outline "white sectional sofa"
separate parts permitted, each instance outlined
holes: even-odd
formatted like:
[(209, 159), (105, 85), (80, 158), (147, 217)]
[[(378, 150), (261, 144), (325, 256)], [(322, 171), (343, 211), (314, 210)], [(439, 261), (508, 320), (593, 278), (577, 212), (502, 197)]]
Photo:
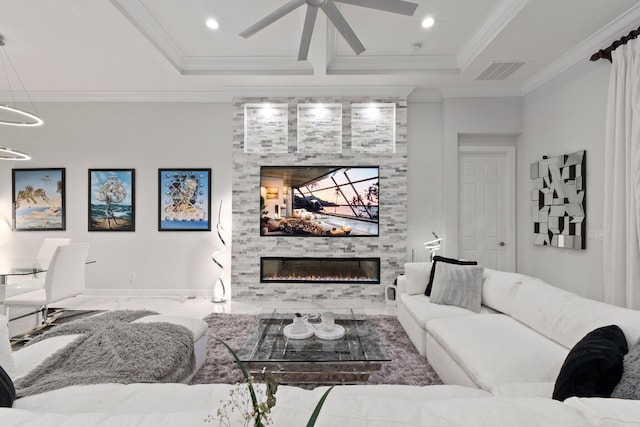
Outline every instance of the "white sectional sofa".
[(640, 312), (622, 308), (587, 299), (548, 284), (537, 278), (515, 273), (503, 272), (485, 268), (482, 281), (481, 308), (479, 313), (457, 306), (432, 303), (425, 294), (432, 263), (407, 263), (404, 274), (398, 278), (398, 319), (419, 351), (426, 357), (445, 384), (456, 384), (485, 390), (501, 396), (537, 396), (550, 398), (561, 367), (571, 348), (589, 332), (599, 327), (614, 324), (622, 328), (630, 350), (640, 336)]
[[(539, 427), (609, 427), (627, 425), (640, 425), (640, 405), (633, 401), (571, 398), (563, 402), (541, 397), (512, 397), (498, 396), (477, 388), (449, 385), (420, 387), (399, 385), (336, 386), (329, 394), (316, 425), (320, 427), (346, 426), (355, 427), (405, 427), (410, 426), (433, 427), (453, 426), (478, 427), (511, 427), (516, 426)], [(189, 385), (182, 384), (106, 384), (70, 386), (17, 399), (11, 408), (0, 408), (0, 427), (48, 427), (193, 426), (220, 425), (217, 413), (230, 399), (230, 391), (246, 393), (246, 387), (226, 384)], [(311, 391), (289, 386), (281, 386), (276, 393), (277, 403), (271, 414), (272, 425), (280, 427), (297, 427), (305, 425), (326, 387), (321, 387)], [(47, 344), (45, 340), (8, 355), (17, 364), (20, 376), (40, 359), (54, 352), (62, 343), (55, 337)], [(143, 321), (168, 321), (183, 324), (196, 333), (201, 330), (202, 324), (196, 319), (182, 319), (170, 317), (153, 317)], [(245, 425), (241, 414), (236, 410), (230, 416), (228, 425), (235, 426)], [(0, 320), (0, 346), (8, 344), (8, 335), (4, 322)], [(0, 351), (0, 365), (7, 363), (6, 352), (4, 362)]]
[[(449, 385), (421, 387), (390, 385), (336, 387), (330, 393), (320, 413), (316, 427), (406, 427), (410, 426), (431, 427), (453, 426), (458, 427), (610, 427), (638, 425), (640, 421), (640, 408), (632, 402), (619, 400), (613, 405), (601, 399), (584, 399), (572, 398), (564, 402), (541, 398), (512, 398), (498, 397), (481, 390)], [(89, 386), (74, 386), (17, 400), (12, 408), (0, 408), (0, 424), (4, 427), (94, 427), (146, 426), (150, 427), (201, 426), (219, 426), (217, 412), (229, 398), (229, 393), (235, 386), (224, 384), (192, 385), (176, 384), (104, 384)], [(280, 386), (277, 392), (277, 403), (271, 414), (272, 425), (278, 427), (300, 427), (305, 425), (326, 388), (318, 388), (311, 391), (289, 386)], [(228, 425), (235, 427), (245, 425), (239, 413), (235, 411), (231, 416)]]
[[(80, 336), (75, 334), (54, 336), (25, 347), (12, 353), (9, 342), (9, 335), (6, 316), (0, 315), (0, 364), (14, 382), (25, 376), (50, 356), (74, 342)], [(179, 316), (155, 314), (142, 317), (132, 323), (142, 323), (165, 322), (183, 326), (193, 334), (193, 352), (195, 360), (195, 368), (181, 380), (187, 384), (205, 362), (208, 339), (206, 334), (208, 325), (201, 319)]]

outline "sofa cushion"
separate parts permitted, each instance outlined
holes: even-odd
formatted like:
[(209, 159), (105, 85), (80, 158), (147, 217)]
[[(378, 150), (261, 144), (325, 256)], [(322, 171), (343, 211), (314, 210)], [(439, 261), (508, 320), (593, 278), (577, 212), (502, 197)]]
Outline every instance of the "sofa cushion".
[(640, 342), (639, 340), (624, 357), (623, 364), (623, 371), (621, 379), (615, 387), (611, 395), (611, 398), (640, 400)]
[[(426, 328), (427, 321), (434, 319), (446, 317), (473, 315), (475, 313), (467, 309), (451, 305), (434, 304), (430, 302), (430, 298), (423, 295), (416, 295), (400, 294), (400, 302), (406, 309), (409, 313), (422, 328)], [(485, 307), (481, 307), (481, 313), (493, 313), (493, 311)]]
[(571, 397), (563, 402), (563, 406), (574, 408), (580, 412), (585, 419), (585, 425), (590, 426), (609, 427), (636, 426), (640, 426), (640, 405), (634, 401), (618, 399), (600, 398), (587, 398)]
[(476, 265), (459, 265), (448, 263), (440, 263), (434, 276), (430, 299), (432, 303), (441, 304), (452, 305), (468, 309), (476, 313), (480, 312), (482, 291), (483, 272), (483, 268)]
[(437, 263), (448, 263), (460, 265), (477, 265), (477, 261), (469, 261), (461, 260), (439, 256), (434, 256), (433, 261), (431, 268), (429, 280), (427, 287), (425, 291), (425, 295), (430, 296), (435, 273), (437, 268)]
[(569, 397), (575, 396), (580, 397), (609, 397), (622, 375), (624, 355), (629, 351), (624, 334), (620, 328), (614, 325), (604, 326), (589, 333), (574, 346), (566, 357), (556, 381), (553, 393), (553, 399), (563, 401)]
[(15, 371), (15, 364), (10, 343), (10, 340), (8, 326), (8, 319), (5, 315), (0, 315), (0, 365), (11, 377)]
[(26, 346), (15, 352), (14, 357), (16, 367), (14, 372), (11, 376), (14, 382), (26, 375), (47, 359), (51, 355), (67, 346), (77, 339), (81, 337), (81, 334), (74, 334), (72, 335), (62, 335), (48, 338)]
[(554, 386), (554, 382), (534, 382), (518, 383), (515, 382), (509, 383), (500, 384), (491, 388), (490, 393), (496, 396), (509, 397), (537, 397), (550, 399), (552, 397)]
[[(438, 386), (417, 387), (407, 386), (368, 386), (336, 386), (329, 394), (318, 419), (317, 426), (382, 427), (407, 427), (480, 426), (503, 427), (523, 426), (534, 427), (583, 427), (586, 423), (580, 412), (551, 399), (511, 398), (494, 397), (476, 390)], [(180, 384), (101, 384), (92, 386), (74, 386), (17, 400), (14, 406), (20, 409), (0, 411), (0, 424), (15, 426), (168, 426), (217, 425), (217, 410), (230, 399), (229, 393), (238, 387), (231, 384), (184, 385)], [(302, 420), (307, 420), (326, 388), (307, 390), (283, 385), (278, 388), (276, 404), (271, 413), (272, 425), (280, 427), (300, 427)], [(239, 410), (230, 415), (230, 425), (245, 425)], [(235, 395), (248, 399), (245, 386)], [(256, 384), (258, 390), (263, 390), (262, 384)]]
[(615, 324), (619, 326), (625, 334), (629, 349), (633, 346), (640, 336), (640, 311), (623, 308), (588, 299), (548, 284), (537, 278), (527, 277), (516, 292), (511, 308), (511, 316), (542, 334), (570, 349), (589, 332), (599, 327)]
[[(557, 376), (568, 350), (508, 316), (501, 314), (479, 314), (471, 316), (461, 316), (436, 319), (427, 321), (427, 331), (480, 389), (490, 390), (496, 385), (515, 382), (554, 382)], [(427, 357), (431, 348), (427, 346)]]
[(405, 277), (406, 275), (405, 289), (406, 293), (413, 295), (420, 294), (424, 295), (429, 281), (432, 263), (430, 262), (414, 262), (410, 263), (405, 263)]
[(491, 269), (485, 267), (483, 276), (482, 297), (482, 304), (500, 312), (511, 315), (511, 305), (514, 297), (520, 286), (527, 277), (527, 276), (517, 273), (500, 271)]

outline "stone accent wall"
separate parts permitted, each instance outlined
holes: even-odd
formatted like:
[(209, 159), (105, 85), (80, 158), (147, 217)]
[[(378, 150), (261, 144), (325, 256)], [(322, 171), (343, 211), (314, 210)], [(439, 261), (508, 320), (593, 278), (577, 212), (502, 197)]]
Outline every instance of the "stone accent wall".
[[(393, 283), (398, 274), (402, 273), (406, 260), (407, 214), (407, 99), (393, 98), (288, 98), (235, 98), (233, 104), (233, 137), (232, 248), (231, 292), (234, 299), (257, 300), (308, 301), (320, 299), (343, 300), (384, 301), (384, 286)], [(380, 186), (379, 237), (261, 237), (259, 224), (260, 212), (260, 169), (262, 165), (269, 166), (379, 166)], [(357, 257), (381, 257), (381, 284), (321, 283), (260, 283), (260, 256)], [(297, 107), (299, 103), (340, 103), (342, 107), (342, 146), (340, 153), (300, 153), (297, 148)], [(267, 103), (288, 104), (288, 152), (244, 152), (244, 103)], [(380, 145), (376, 143), (370, 153), (365, 151), (361, 140), (356, 150), (351, 149), (351, 103), (396, 103), (396, 137), (395, 152), (381, 152)]]

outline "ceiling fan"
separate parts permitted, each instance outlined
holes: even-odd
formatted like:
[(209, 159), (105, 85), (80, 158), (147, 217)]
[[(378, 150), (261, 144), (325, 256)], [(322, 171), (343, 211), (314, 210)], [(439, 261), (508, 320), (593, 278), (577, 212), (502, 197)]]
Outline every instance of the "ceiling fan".
[(357, 55), (365, 51), (364, 47), (335, 4), (335, 2), (370, 8), (410, 16), (414, 14), (418, 4), (400, 0), (291, 0), (239, 34), (246, 39), (306, 3), (307, 7), (305, 19), (298, 56), (298, 60), (306, 60), (318, 9), (322, 9), (332, 23)]

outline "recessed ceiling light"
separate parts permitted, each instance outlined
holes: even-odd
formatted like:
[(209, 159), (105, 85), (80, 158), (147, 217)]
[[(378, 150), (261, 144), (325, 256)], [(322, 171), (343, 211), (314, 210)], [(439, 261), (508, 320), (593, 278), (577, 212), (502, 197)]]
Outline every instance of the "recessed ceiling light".
[(424, 18), (421, 24), (422, 27), (424, 28), (428, 28), (432, 27), (435, 23), (435, 19), (433, 17), (429, 16), (425, 18)]
[(207, 27), (213, 30), (215, 30), (219, 28), (219, 24), (218, 23), (215, 19), (211, 18), (209, 18), (208, 20), (207, 18), (206, 25)]

